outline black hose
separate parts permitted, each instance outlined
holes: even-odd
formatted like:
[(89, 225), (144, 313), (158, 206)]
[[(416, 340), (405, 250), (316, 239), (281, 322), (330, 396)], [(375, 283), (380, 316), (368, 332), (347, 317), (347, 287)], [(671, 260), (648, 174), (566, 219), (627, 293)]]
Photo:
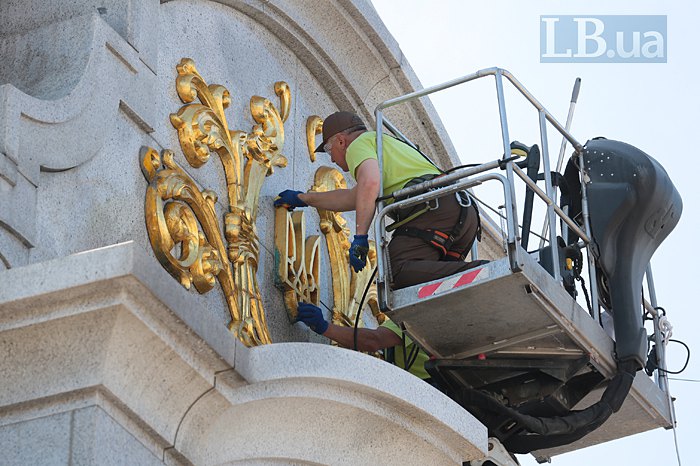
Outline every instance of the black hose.
[(456, 166), (451, 168), (444, 172), (445, 174), (449, 174), (457, 170), (464, 168), (471, 168), (481, 165), (477, 163), (473, 163), (471, 164), (465, 164)]
[(658, 371), (668, 374), (677, 375), (682, 373), (687, 368), (691, 356), (691, 352), (689, 346), (685, 343), (679, 340), (670, 339), (667, 341), (678, 343), (685, 347), (687, 353), (687, 357), (685, 363), (681, 369), (677, 371), (672, 371), (656, 367)]
[(563, 417), (541, 418), (534, 418), (543, 422), (543, 426), (547, 426), (547, 432), (542, 434), (538, 433), (534, 434), (519, 433), (508, 439), (504, 444), (509, 451), (515, 453), (529, 453), (533, 451), (565, 445), (578, 440), (599, 427), (614, 413), (620, 409), (631, 387), (635, 377), (636, 369), (634, 365), (630, 363), (629, 367), (622, 367), (618, 364), (618, 373), (609, 383), (600, 401), (583, 410), (573, 412)]
[[(512, 161), (521, 157), (516, 155), (508, 158), (499, 160), (499, 168), (503, 170), (506, 166), (508, 162)], [(458, 169), (464, 168), (468, 168), (472, 166), (478, 166), (482, 164), (466, 164), (468, 165), (463, 165), (456, 167), (454, 167), (446, 172), (443, 171), (438, 168), (443, 174), (447, 174)], [(390, 199), (394, 199), (393, 193), (392, 193), (378, 197), (375, 201), (376, 203)]]
[(377, 272), (378, 268), (376, 266), (366, 286), (359, 304), (358, 310), (356, 316), (354, 325), (353, 342), (353, 348), (356, 352), (358, 349), (357, 343), (358, 333), (358, 328), (360, 316), (362, 312), (363, 307), (366, 296), (372, 284)]
[(457, 401), (467, 410), (477, 412), (487, 411), (499, 417), (511, 418), (518, 425), (509, 430), (513, 433), (519, 427), (525, 431), (503, 436), (501, 441), (509, 452), (521, 454), (568, 444), (583, 437), (600, 426), (614, 413), (620, 409), (632, 385), (637, 368), (631, 363), (619, 363), (617, 375), (609, 383), (600, 400), (586, 409), (572, 412), (564, 416), (544, 417), (531, 416), (520, 412), (513, 408), (506, 406), (488, 394), (471, 388), (462, 389), (457, 394)]

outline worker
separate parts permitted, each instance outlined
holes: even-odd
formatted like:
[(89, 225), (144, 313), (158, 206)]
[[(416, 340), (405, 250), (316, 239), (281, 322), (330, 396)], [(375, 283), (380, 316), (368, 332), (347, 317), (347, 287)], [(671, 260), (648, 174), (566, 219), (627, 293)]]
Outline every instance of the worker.
[[(429, 360), (429, 356), (409, 338), (404, 336), (400, 328), (390, 319), (386, 319), (377, 329), (357, 328), (357, 350), (372, 353), (385, 349), (385, 359), (390, 362), (436, 387), (425, 367), (425, 362)], [(300, 302), (297, 309), (297, 320), (307, 325), (311, 330), (336, 342), (340, 347), (355, 349), (355, 328), (340, 326), (326, 321), (320, 308), (312, 304)]]
[[(436, 200), (400, 211), (394, 218), (396, 228), (388, 248), (394, 289), (398, 289), (451, 275), (480, 264), (484, 261), (463, 262), (479, 231), (479, 211), (465, 192), (443, 196)], [(328, 116), (323, 124), (323, 140), (314, 152), (327, 152), (335, 164), (353, 176), (357, 183), (356, 187), (325, 192), (306, 192), (287, 190), (281, 192), (275, 202), (275, 206), (284, 206), (291, 210), (297, 207), (311, 206), (332, 211), (356, 211), (355, 234), (349, 252), (350, 265), (357, 272), (364, 268), (369, 249), (368, 232), (375, 213), (375, 202), (379, 195), (380, 177), (376, 144), (376, 132), (368, 131), (361, 119), (354, 113), (342, 111)], [(420, 152), (409, 145), (390, 136), (383, 134), (383, 195), (387, 195), (399, 189), (440, 176), (443, 172)]]

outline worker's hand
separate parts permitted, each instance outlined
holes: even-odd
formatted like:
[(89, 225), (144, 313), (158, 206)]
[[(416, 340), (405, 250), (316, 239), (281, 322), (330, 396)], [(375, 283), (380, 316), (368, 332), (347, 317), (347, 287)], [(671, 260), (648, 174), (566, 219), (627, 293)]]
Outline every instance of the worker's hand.
[(321, 335), (327, 331), (329, 325), (323, 316), (320, 308), (312, 304), (301, 302), (299, 302), (297, 309), (297, 321), (303, 322), (305, 324), (313, 331)]
[(351, 266), (355, 272), (360, 272), (366, 266), (367, 255), (369, 251), (368, 235), (355, 235), (349, 251), (349, 260)]
[(274, 202), (274, 207), (284, 207), (290, 211), (297, 207), (305, 207), (308, 205), (297, 196), (303, 192), (299, 191), (289, 190), (284, 191), (280, 192)]

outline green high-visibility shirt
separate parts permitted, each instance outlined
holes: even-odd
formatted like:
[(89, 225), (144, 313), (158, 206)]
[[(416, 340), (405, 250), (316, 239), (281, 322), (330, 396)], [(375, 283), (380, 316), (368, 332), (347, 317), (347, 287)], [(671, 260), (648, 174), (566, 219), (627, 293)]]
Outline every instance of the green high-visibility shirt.
[[(422, 349), (418, 349), (418, 353), (413, 363), (407, 370), (412, 374), (421, 379), (427, 379), (431, 377), (425, 368), (425, 363), (429, 360), (429, 356)], [(405, 368), (405, 363), (403, 346), (400, 344), (394, 347), (394, 364), (401, 369)], [(381, 326), (389, 329), (402, 338), (403, 332), (394, 322), (387, 318), (381, 325)], [(409, 358), (411, 352), (416, 345), (410, 338), (406, 337), (405, 357)]]
[[(440, 171), (417, 151), (408, 145), (388, 135), (383, 135), (382, 141), (383, 149), (383, 171), (382, 176), (383, 196), (404, 187), (408, 181), (421, 176), (431, 174), (439, 175)], [(377, 159), (376, 132), (368, 131), (357, 137), (347, 148), (346, 159), (350, 173), (356, 179), (356, 170), (361, 163), (370, 158)]]

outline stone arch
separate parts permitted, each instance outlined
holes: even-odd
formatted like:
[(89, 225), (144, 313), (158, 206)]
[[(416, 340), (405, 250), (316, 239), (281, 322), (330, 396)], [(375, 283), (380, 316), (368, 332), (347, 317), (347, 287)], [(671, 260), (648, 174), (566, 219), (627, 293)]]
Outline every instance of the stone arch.
[(284, 343), (237, 351), (236, 371), (248, 381), (248, 385), (229, 387), (225, 378), (217, 379), (216, 388), (195, 403), (182, 421), (174, 447), (197, 465), (241, 464), (258, 461), (303, 464), (403, 464), (410, 458), (410, 464), (459, 464), (465, 456), (480, 455), (476, 446), (484, 441), (474, 428), (473, 418), (451, 400), (401, 369), (369, 356), (340, 348), (302, 343)]
[[(310, 2), (302, 0), (286, 1), (246, 2), (238, 0), (212, 0), (231, 7), (245, 14), (264, 26), (290, 48), (304, 65), (311, 71), (329, 94), (337, 108), (357, 110), (366, 121), (374, 122), (374, 108), (384, 100), (408, 93), (422, 86), (394, 40), (369, 2), (345, 0), (332, 0), (313, 3), (319, 7), (318, 12), (309, 7)], [(389, 111), (393, 121), (407, 134), (444, 166), (450, 166), (458, 160), (453, 147), (435, 110), (429, 102), (417, 102), (398, 111)], [(329, 30), (328, 24), (336, 26), (333, 30)], [(337, 25), (342, 25), (342, 31), (338, 30)]]

